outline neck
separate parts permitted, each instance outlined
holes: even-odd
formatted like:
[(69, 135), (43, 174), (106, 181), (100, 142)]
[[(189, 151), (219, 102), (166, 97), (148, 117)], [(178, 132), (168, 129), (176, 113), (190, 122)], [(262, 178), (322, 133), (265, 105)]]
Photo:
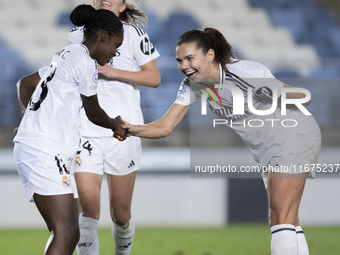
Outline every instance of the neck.
[(218, 63), (214, 63), (212, 64), (211, 73), (211, 77), (215, 79), (220, 79), (220, 65)]
[(98, 39), (97, 37), (95, 38), (87, 39), (86, 38), (82, 44), (86, 46), (88, 48), (90, 56), (92, 59), (96, 59), (98, 50)]

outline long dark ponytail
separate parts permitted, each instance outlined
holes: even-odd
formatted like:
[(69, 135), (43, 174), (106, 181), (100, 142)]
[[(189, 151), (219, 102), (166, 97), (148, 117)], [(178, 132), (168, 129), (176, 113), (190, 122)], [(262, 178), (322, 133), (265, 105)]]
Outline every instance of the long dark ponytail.
[(97, 30), (103, 30), (109, 33), (110, 36), (115, 35), (122, 34), (123, 30), (122, 22), (120, 20), (114, 13), (108, 10), (102, 9), (97, 10), (90, 5), (83, 4), (78, 6), (74, 9), (70, 15), (70, 19), (73, 24), (77, 26), (84, 26), (84, 37), (89, 38), (95, 35)]
[(184, 43), (196, 43), (197, 49), (201, 49), (205, 55), (210, 49), (214, 49), (215, 55), (214, 62), (220, 64), (226, 73), (230, 73), (225, 65), (239, 61), (238, 60), (233, 51), (232, 47), (227, 41), (223, 34), (216, 29), (212, 28), (206, 28), (203, 30), (196, 29), (188, 31), (180, 36), (177, 42), (177, 47)]

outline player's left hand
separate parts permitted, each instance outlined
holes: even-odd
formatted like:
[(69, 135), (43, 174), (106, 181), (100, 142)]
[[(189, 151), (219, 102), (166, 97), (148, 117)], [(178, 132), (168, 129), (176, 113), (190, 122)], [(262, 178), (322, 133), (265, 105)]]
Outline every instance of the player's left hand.
[(112, 67), (108, 64), (103, 65), (105, 66), (100, 66), (99, 64), (99, 68), (98, 73), (100, 78), (100, 75), (107, 77), (105, 78), (113, 79), (118, 78), (115, 75), (115, 71), (116, 69)]
[[(16, 127), (13, 131), (14, 134), (17, 134), (19, 127)], [(23, 116), (25, 114), (25, 110), (24, 109), (21, 113)]]

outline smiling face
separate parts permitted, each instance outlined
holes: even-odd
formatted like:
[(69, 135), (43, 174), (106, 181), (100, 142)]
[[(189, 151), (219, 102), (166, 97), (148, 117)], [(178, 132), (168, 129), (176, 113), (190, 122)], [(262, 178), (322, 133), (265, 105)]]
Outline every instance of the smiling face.
[(97, 9), (104, 9), (109, 10), (115, 13), (115, 14), (118, 18), (120, 16), (118, 15), (126, 9), (126, 1), (122, 0), (93, 0), (93, 4), (96, 10)]
[(103, 31), (101, 40), (99, 45), (98, 46), (98, 50), (95, 59), (97, 60), (98, 64), (102, 66), (110, 62), (111, 58), (115, 57), (117, 48), (120, 47), (123, 41), (123, 33), (117, 34), (110, 37), (107, 32)]
[(212, 78), (219, 78), (219, 68), (218, 64), (214, 63), (215, 53), (211, 48), (205, 55), (201, 49), (196, 49), (196, 43), (183, 43), (176, 48), (176, 58), (178, 65), (178, 69), (187, 76), (189, 80), (203, 79)]

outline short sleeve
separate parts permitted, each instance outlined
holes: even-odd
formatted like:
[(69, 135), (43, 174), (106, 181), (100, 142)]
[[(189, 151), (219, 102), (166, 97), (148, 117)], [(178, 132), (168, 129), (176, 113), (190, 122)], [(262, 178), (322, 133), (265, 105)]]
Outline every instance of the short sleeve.
[(139, 66), (142, 66), (155, 59), (160, 56), (160, 55), (157, 50), (151, 42), (149, 37), (147, 33), (137, 25), (132, 24), (128, 24), (134, 29), (130, 29), (129, 35), (131, 39), (130, 41), (132, 45), (130, 47), (133, 51), (134, 58), (135, 58)]
[(95, 61), (89, 57), (79, 63), (76, 68), (76, 75), (79, 79), (79, 93), (87, 97), (93, 96), (97, 93), (98, 71), (98, 67)]
[(83, 28), (83, 27), (76, 27), (72, 29), (71, 29), (68, 34), (67, 39), (68, 45), (79, 44), (83, 42), (84, 33)]
[(177, 93), (177, 98), (175, 102), (176, 104), (183, 105), (190, 105), (197, 101), (197, 100), (200, 96), (200, 94), (199, 93), (195, 93), (190, 87), (189, 85), (185, 84), (184, 80), (181, 84)]
[(42, 77), (43, 77), (43, 76), (46, 72), (48, 70), (48, 66), (47, 66), (40, 68), (38, 71), (39, 76)]

